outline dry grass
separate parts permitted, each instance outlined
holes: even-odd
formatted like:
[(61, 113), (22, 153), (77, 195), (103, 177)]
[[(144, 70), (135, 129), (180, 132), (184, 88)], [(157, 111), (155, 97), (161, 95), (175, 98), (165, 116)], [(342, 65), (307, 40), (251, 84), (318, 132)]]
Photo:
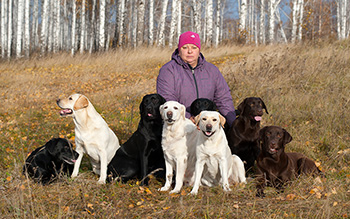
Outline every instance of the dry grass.
[(22, 165), (28, 152), (41, 145), (51, 138), (61, 136), (74, 140), (74, 125), (70, 118), (59, 118), (55, 100), (75, 92), (83, 93), (92, 101), (122, 142), (125, 142), (136, 128), (139, 119), (138, 108), (142, 95), (155, 92), (155, 82), (160, 66), (170, 59), (172, 51), (152, 48), (112, 52), (92, 56), (82, 55), (73, 58), (66, 54), (55, 55), (49, 58), (4, 62), (0, 63), (0, 133), (0, 213), (3, 218), (91, 218), (275, 218), (350, 218), (350, 156), (349, 145), (350, 141), (349, 112), (350, 88), (350, 41), (344, 41), (331, 44), (323, 43), (316, 45), (285, 45), (258, 47), (241, 47), (229, 46), (204, 50), (205, 57), (219, 67), (231, 88), (234, 101), (236, 105), (247, 96), (260, 96), (265, 102), (270, 114), (263, 116), (263, 125), (278, 125), (287, 129), (293, 135), (293, 140), (287, 147), (287, 151), (299, 151), (318, 161), (326, 175), (325, 179), (302, 177), (290, 184), (284, 193), (278, 194), (272, 189), (267, 189), (267, 197), (263, 199), (255, 197), (254, 180), (249, 182), (245, 187), (235, 186), (232, 192), (223, 193), (221, 188), (201, 188), (197, 197), (187, 196), (191, 188), (185, 187), (180, 195), (171, 195), (157, 191), (163, 183), (152, 179), (149, 187), (140, 187), (134, 180), (127, 184), (118, 184), (96, 185), (97, 177), (91, 173), (88, 158), (84, 158), (80, 176), (74, 180), (63, 177), (57, 182), (45, 187), (38, 185), (27, 179), (21, 174)]

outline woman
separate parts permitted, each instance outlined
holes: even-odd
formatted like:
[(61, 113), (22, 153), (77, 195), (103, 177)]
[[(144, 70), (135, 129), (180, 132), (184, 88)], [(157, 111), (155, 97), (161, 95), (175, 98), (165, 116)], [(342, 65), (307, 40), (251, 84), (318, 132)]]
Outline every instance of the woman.
[(221, 114), (225, 117), (229, 126), (231, 126), (236, 117), (230, 90), (224, 78), (217, 67), (206, 61), (203, 55), (200, 51), (201, 45), (199, 35), (196, 33), (189, 31), (180, 35), (179, 40), (178, 47), (172, 55), (172, 60), (167, 63), (160, 69), (157, 81), (157, 93), (164, 97), (167, 101), (174, 100), (186, 106), (186, 117), (191, 118), (190, 109), (190, 105), (195, 99), (202, 98), (206, 98), (212, 100), (216, 105)]

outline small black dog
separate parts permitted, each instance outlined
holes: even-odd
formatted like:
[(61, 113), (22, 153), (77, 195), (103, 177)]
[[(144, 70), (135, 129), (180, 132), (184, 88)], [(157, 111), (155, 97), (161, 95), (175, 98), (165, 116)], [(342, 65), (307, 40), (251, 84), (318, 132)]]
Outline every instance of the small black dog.
[(191, 115), (195, 117), (196, 116), (200, 114), (200, 112), (205, 110), (210, 111), (217, 111), (217, 107), (215, 103), (212, 101), (206, 98), (199, 98), (195, 100), (194, 100), (191, 105), (190, 108)]
[(157, 177), (165, 179), (165, 164), (163, 152), (161, 144), (162, 132), (162, 119), (159, 110), (160, 105), (164, 104), (166, 101), (160, 94), (149, 94), (144, 96), (140, 105), (140, 114), (141, 118), (137, 129), (133, 134), (117, 151), (115, 155), (109, 164), (107, 173), (108, 175), (108, 181), (110, 181), (114, 178), (119, 178), (123, 183), (131, 179), (136, 178), (142, 180), (141, 185), (146, 184), (147, 186), (149, 180), (147, 176), (152, 172), (158, 169), (163, 169), (154, 174)]
[(67, 140), (62, 138), (53, 138), (44, 145), (34, 150), (27, 158), (23, 167), (23, 173), (28, 173), (29, 177), (34, 178), (35, 181), (44, 185), (52, 182), (58, 176), (61, 174), (67, 174), (71, 175), (72, 171), (73, 171), (74, 163), (78, 157), (78, 153), (72, 149), (71, 143)]

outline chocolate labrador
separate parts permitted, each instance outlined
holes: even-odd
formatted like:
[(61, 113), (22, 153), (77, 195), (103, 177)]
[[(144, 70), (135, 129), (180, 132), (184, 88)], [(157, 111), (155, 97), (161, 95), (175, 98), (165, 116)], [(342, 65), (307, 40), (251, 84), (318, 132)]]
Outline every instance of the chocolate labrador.
[(265, 185), (274, 187), (280, 191), (282, 191), (285, 184), (301, 174), (319, 174), (321, 171), (316, 167), (315, 162), (300, 153), (287, 153), (284, 151), (285, 145), (292, 141), (292, 136), (283, 128), (276, 126), (266, 126), (260, 130), (261, 152), (257, 159), (257, 168), (256, 172), (257, 186), (257, 196), (262, 197), (264, 196), (264, 189)]
[(248, 171), (254, 166), (256, 158), (259, 154), (260, 150), (258, 138), (259, 138), (260, 123), (263, 113), (263, 109), (268, 114), (266, 106), (262, 99), (258, 97), (250, 97), (245, 99), (237, 108), (240, 113), (239, 117), (234, 121), (230, 129), (227, 134), (228, 143), (232, 153), (240, 157), (245, 164), (245, 170)]

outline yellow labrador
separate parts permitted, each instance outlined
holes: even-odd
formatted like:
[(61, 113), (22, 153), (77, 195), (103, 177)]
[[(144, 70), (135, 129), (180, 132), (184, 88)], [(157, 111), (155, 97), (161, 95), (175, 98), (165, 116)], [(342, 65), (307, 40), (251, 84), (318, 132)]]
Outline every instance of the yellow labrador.
[(225, 123), (225, 118), (219, 113), (215, 111), (202, 111), (199, 115), (195, 117), (195, 120), (200, 129), (200, 132), (197, 137), (196, 150), (196, 154), (195, 175), (193, 188), (190, 194), (196, 195), (201, 184), (209, 186), (222, 185), (224, 191), (230, 191), (229, 184), (234, 182), (239, 183), (246, 183), (244, 164), (238, 156), (232, 155), (227, 141), (223, 127)]
[(195, 144), (192, 142), (195, 140), (195, 136), (198, 131), (195, 124), (189, 119), (185, 118), (185, 106), (175, 101), (168, 101), (160, 106), (160, 111), (163, 121), (164, 121), (162, 135), (162, 140), (161, 142), (165, 160), (166, 172), (166, 181), (164, 186), (158, 190), (162, 191), (166, 191), (170, 189), (174, 170), (175, 172), (175, 188), (169, 192), (171, 193), (179, 193), (184, 183), (193, 178), (192, 175), (191, 170), (187, 171), (187, 167), (194, 166), (195, 160)]
[(76, 177), (78, 174), (83, 155), (85, 153), (89, 155), (94, 172), (100, 176), (98, 183), (103, 184), (105, 183), (107, 175), (107, 166), (113, 157), (118, 148), (120, 147), (118, 139), (114, 132), (110, 129), (105, 121), (90, 102), (86, 96), (79, 94), (74, 94), (66, 98), (57, 100), (57, 105), (61, 108), (60, 115), (63, 116), (72, 116), (75, 124), (75, 136), (76, 150), (79, 154), (78, 158), (74, 165), (72, 177)]

